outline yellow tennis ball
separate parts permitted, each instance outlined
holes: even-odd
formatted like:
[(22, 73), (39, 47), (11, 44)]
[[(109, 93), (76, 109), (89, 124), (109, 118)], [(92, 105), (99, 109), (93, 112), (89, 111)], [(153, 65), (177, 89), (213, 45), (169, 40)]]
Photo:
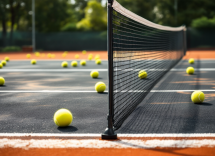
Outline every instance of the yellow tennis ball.
[(98, 55), (96, 55), (94, 59), (96, 60), (101, 58), (100, 57), (99, 55)]
[(0, 70), (3, 66), (0, 62)]
[(191, 99), (193, 103), (202, 103), (204, 101), (205, 97), (204, 93), (201, 91), (194, 91), (191, 96)]
[(32, 59), (31, 62), (32, 65), (34, 65), (38, 62), (34, 59)]
[(85, 66), (86, 65), (86, 61), (85, 60), (81, 60), (80, 63), (80, 65)]
[(97, 78), (99, 76), (99, 72), (95, 70), (93, 70), (92, 72), (91, 70), (90, 76), (93, 78)]
[(76, 53), (75, 58), (78, 59), (79, 57), (78, 53), (77, 55)]
[(72, 61), (71, 64), (71, 66), (76, 67), (78, 65), (77, 61)]
[(1, 63), (3, 66), (6, 66), (7, 62), (4, 60), (2, 60)]
[(61, 66), (65, 68), (66, 66), (67, 68), (68, 64), (66, 61), (63, 61), (61, 65)]
[(195, 60), (192, 58), (190, 59), (189, 60), (188, 62), (191, 64), (194, 64)]
[(35, 54), (38, 58), (40, 55), (40, 53), (39, 52), (35, 52)]
[(51, 58), (52, 56), (51, 52), (50, 54), (49, 52), (47, 55), (48, 58)]
[(83, 49), (82, 54), (86, 54), (87, 52), (88, 51), (84, 50)]
[(92, 56), (93, 58), (93, 54), (90, 53), (88, 56)]
[(97, 82), (95, 85), (95, 90), (99, 93), (101, 93), (105, 91), (106, 87), (105, 83), (101, 82)]
[(88, 56), (88, 60), (92, 60), (93, 57), (90, 55)]
[(141, 79), (143, 79), (147, 78), (147, 72), (145, 70), (141, 70), (140, 72), (139, 70), (138, 77)]
[(29, 58), (31, 57), (31, 54), (27, 54), (26, 57)]
[(4, 85), (5, 81), (6, 80), (2, 77), (0, 77), (0, 86)]
[(9, 57), (5, 57), (5, 61), (9, 62), (8, 61), (10, 60)]
[(96, 59), (95, 63), (98, 65), (101, 64), (101, 60), (100, 59)]
[(193, 67), (189, 67), (186, 69), (186, 73), (189, 74), (194, 74), (194, 70), (195, 71)]
[(55, 112), (53, 119), (56, 125), (60, 127), (64, 127), (68, 126), (72, 123), (73, 119), (73, 116), (71, 112), (67, 109), (62, 108)]

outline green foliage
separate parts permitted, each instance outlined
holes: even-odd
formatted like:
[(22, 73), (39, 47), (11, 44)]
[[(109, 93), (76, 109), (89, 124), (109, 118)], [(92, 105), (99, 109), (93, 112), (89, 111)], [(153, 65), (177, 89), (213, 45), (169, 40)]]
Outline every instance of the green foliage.
[(210, 19), (206, 17), (202, 17), (200, 18), (196, 18), (198, 19), (193, 20), (191, 25), (193, 28), (202, 29), (215, 29), (215, 17)]
[(61, 31), (77, 31), (76, 23), (69, 23), (67, 24), (61, 28)]
[(88, 2), (86, 7), (85, 10), (85, 16), (81, 21), (77, 23), (77, 28), (80, 30), (92, 30), (97, 31), (106, 30), (107, 28), (107, 13), (105, 9), (103, 8), (99, 2), (95, 0), (92, 0)]
[(10, 46), (3, 48), (2, 51), (5, 52), (10, 52), (21, 51), (21, 48), (17, 46)]

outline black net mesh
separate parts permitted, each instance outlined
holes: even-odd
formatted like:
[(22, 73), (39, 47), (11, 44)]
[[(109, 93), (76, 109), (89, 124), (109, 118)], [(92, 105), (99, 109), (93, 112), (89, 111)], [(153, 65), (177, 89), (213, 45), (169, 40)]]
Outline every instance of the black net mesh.
[[(119, 129), (125, 120), (134, 110), (137, 106), (145, 97), (149, 93), (152, 88), (164, 74), (170, 70), (180, 60), (184, 54), (184, 31), (174, 31), (162, 30), (147, 26), (122, 15), (122, 14), (114, 10), (112, 11), (113, 45), (113, 74), (114, 102), (114, 109), (113, 124), (115, 130)], [(146, 72), (141, 75), (138, 73), (142, 70)], [(147, 73), (147, 77), (145, 78), (146, 74)], [(138, 76), (142, 77), (142, 79)]]

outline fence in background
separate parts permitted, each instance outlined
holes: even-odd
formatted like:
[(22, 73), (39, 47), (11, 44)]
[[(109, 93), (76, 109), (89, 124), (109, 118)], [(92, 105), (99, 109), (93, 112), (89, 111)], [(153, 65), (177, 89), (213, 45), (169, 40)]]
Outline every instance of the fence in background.
[[(105, 32), (58, 32), (54, 33), (36, 33), (36, 49), (39, 50), (45, 50), (61, 51), (84, 50), (107, 50), (107, 33)], [(190, 28), (188, 28), (187, 31), (187, 46), (188, 50), (191, 49), (215, 49), (215, 30), (198, 30)], [(31, 40), (32, 35), (31, 32), (14, 32), (12, 41), (9, 40), (9, 32), (6, 40), (5, 45), (3, 45), (2, 36), (0, 32), (0, 47), (2, 48), (6, 46), (17, 46), (21, 47), (24, 46), (28, 46), (32, 44), (32, 38)]]

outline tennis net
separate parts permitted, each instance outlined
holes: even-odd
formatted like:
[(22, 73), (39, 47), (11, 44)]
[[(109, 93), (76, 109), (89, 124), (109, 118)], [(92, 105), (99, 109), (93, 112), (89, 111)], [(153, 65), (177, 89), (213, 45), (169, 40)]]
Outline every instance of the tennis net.
[[(114, 131), (115, 130), (119, 129), (125, 120), (143, 100), (150, 91), (155, 85), (173, 66), (177, 64), (184, 55), (186, 51), (185, 37), (186, 29), (184, 26), (175, 28), (171, 27), (163, 26), (153, 23), (133, 13), (121, 6), (118, 2), (114, 0), (112, 4), (109, 3), (108, 21), (109, 41), (108, 47), (109, 59), (109, 95), (113, 94), (111, 99), (109, 96), (109, 103), (111, 103), (112, 115), (111, 119)], [(142, 70), (147, 71), (147, 78), (140, 79), (137, 74)]]

